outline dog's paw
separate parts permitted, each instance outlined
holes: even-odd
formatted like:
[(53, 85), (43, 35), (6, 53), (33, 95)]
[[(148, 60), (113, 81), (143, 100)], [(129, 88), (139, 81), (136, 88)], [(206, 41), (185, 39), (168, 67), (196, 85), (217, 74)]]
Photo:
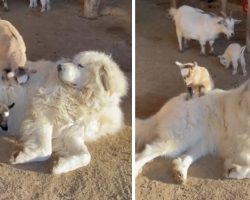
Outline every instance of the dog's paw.
[(85, 166), (89, 164), (91, 160), (91, 156), (88, 154), (81, 154), (83, 155), (75, 156), (63, 157), (59, 157), (58, 161), (55, 162), (52, 171), (53, 174), (59, 174), (64, 173), (75, 170), (81, 167)]
[(10, 160), (9, 160), (11, 164), (15, 164), (22, 163), (24, 159), (24, 153), (21, 151), (17, 151), (15, 152), (11, 155)]
[(234, 165), (233, 166), (227, 169), (225, 173), (225, 177), (228, 178), (234, 179), (237, 178), (238, 174), (238, 166)]
[(177, 170), (178, 169), (173, 168), (173, 173), (172, 171), (173, 177), (178, 184), (185, 184), (186, 183), (186, 179), (181, 171)]
[(173, 169), (172, 171), (173, 177), (176, 181), (177, 183), (181, 184), (185, 184), (187, 180), (187, 171), (184, 167), (182, 163), (182, 159), (180, 158), (178, 158), (174, 160), (173, 163)]

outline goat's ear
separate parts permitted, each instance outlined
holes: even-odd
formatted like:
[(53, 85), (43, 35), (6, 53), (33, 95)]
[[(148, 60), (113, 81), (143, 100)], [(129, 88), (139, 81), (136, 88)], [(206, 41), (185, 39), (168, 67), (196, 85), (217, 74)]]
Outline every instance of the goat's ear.
[(109, 91), (110, 87), (108, 73), (104, 66), (101, 66), (99, 70), (99, 75), (101, 83), (104, 89), (104, 90)]
[(221, 24), (225, 24), (225, 20), (223, 19), (220, 20), (216, 23)]
[(198, 64), (195, 60), (194, 65), (194, 66), (198, 66)]
[(13, 108), (15, 105), (14, 101), (12, 104), (8, 106), (9, 109)]
[(183, 64), (177, 61), (174, 63), (181, 68), (183, 67)]

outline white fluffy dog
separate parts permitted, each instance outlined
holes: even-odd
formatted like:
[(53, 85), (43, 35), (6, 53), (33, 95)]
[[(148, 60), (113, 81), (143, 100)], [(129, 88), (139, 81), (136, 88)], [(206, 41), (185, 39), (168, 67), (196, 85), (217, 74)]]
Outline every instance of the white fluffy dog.
[[(67, 172), (86, 165), (90, 162), (91, 157), (85, 144), (109, 133), (116, 133), (123, 126), (123, 115), (120, 106), (120, 99), (127, 93), (127, 82), (124, 75), (112, 58), (102, 53), (96, 52), (83, 52), (76, 55), (72, 62), (68, 62), (60, 63), (56, 68), (55, 63), (42, 61), (36, 69), (38, 72), (31, 76), (31, 80), (27, 86), (16, 85), (20, 88), (24, 86), (23, 90), (14, 89), (12, 96), (19, 99), (13, 109), (17, 114), (15, 118), (10, 123), (9, 127), (16, 123), (15, 129), (19, 130), (18, 124), (21, 124), (21, 139), (23, 143), (23, 149), (19, 152), (13, 153), (10, 162), (16, 164), (37, 161), (43, 161), (49, 158), (54, 151), (59, 157), (53, 168), (53, 173), (58, 174)], [(46, 85), (37, 92), (37, 85)], [(47, 70), (41, 70), (44, 66)], [(19, 94), (14, 92), (19, 90)], [(42, 68), (41, 64), (45, 64)]]
[(170, 100), (153, 116), (145, 120), (138, 120), (136, 124), (136, 141), (138, 146), (145, 145), (145, 149), (136, 155), (136, 172), (139, 173), (144, 165), (159, 156), (164, 155), (175, 158), (174, 163), (174, 174), (177, 181), (181, 183), (185, 183), (190, 165), (203, 156), (210, 154), (215, 154), (225, 158), (225, 176), (228, 178), (235, 178), (237, 179), (250, 178), (250, 125), (249, 121), (250, 113), (250, 81), (248, 81), (240, 87), (227, 91), (217, 89), (209, 92), (204, 96), (185, 101), (186, 94), (182, 94)]

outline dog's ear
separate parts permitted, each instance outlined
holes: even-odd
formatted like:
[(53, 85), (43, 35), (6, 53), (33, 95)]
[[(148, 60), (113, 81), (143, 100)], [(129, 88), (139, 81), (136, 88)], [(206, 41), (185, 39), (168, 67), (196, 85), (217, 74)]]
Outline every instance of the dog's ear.
[(107, 69), (106, 71), (105, 66), (102, 65), (99, 70), (99, 75), (101, 83), (105, 91), (109, 91), (110, 89), (109, 79)]

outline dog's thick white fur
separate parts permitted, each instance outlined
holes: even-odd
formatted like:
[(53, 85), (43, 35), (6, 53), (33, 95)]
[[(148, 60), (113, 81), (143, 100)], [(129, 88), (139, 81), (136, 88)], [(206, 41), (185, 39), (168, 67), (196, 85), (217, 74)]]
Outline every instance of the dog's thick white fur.
[[(102, 53), (96, 52), (83, 52), (76, 55), (72, 62), (63, 62), (56, 66), (56, 63), (45, 61), (27, 63), (37, 70), (36, 74), (32, 75), (29, 82), (23, 86), (17, 84), (13, 87), (3, 86), (2, 90), (9, 90), (1, 97), (4, 102), (13, 101), (17, 103), (11, 112), (9, 122), (9, 132), (21, 130), (21, 140), (23, 143), (23, 151), (13, 153), (10, 162), (14, 164), (45, 160), (49, 158), (54, 151), (59, 158), (52, 171), (56, 174), (63, 173), (73, 170), (86, 165), (90, 162), (91, 158), (85, 143), (95, 140), (103, 135), (115, 133), (120, 130), (123, 124), (123, 114), (120, 107), (120, 103), (121, 97), (125, 95), (127, 91), (127, 82), (124, 75), (112, 58)], [(39, 86), (44, 86), (38, 90)]]
[(174, 163), (174, 171), (175, 177), (178, 182), (183, 183), (187, 180), (187, 175), (190, 165), (198, 159), (208, 154), (215, 154), (225, 158), (225, 176), (228, 178), (235, 178), (237, 179), (250, 178), (250, 86), (250, 80), (237, 88), (227, 91), (217, 89), (209, 92), (204, 96), (185, 101), (186, 94), (182, 94), (170, 100), (162, 107), (158, 113), (145, 120), (136, 120), (136, 139), (137, 147), (145, 145), (145, 149), (136, 155), (136, 173), (138, 174), (144, 165), (159, 156), (167, 156), (175, 158)]
[(22, 37), (16, 28), (8, 21), (4, 20), (0, 20), (0, 68), (1, 70), (6, 68), (15, 69), (18, 67), (23, 67), (25, 66), (27, 61), (26, 54), (26, 47), (24, 41)]

